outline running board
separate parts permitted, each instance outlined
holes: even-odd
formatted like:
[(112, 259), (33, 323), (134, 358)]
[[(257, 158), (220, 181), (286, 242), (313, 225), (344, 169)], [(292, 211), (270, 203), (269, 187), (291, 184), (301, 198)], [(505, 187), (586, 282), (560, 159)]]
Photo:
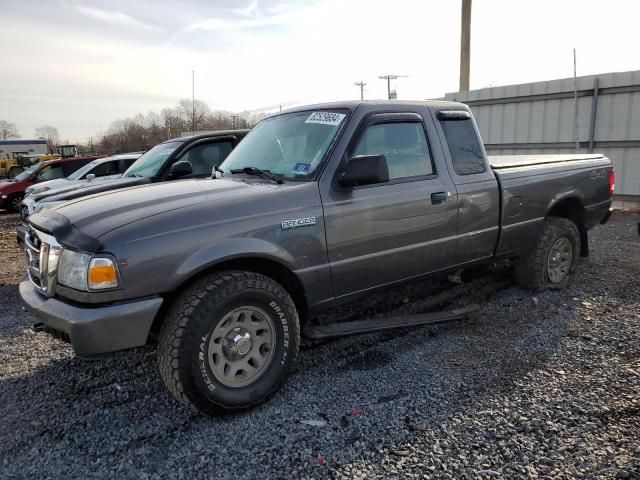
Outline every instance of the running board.
[(407, 328), (425, 325), (443, 323), (451, 321), (460, 320), (471, 314), (480, 310), (479, 304), (472, 304), (465, 307), (448, 311), (437, 312), (386, 318), (377, 318), (309, 327), (302, 332), (306, 338), (317, 340), (359, 334), (376, 332), (399, 328)]

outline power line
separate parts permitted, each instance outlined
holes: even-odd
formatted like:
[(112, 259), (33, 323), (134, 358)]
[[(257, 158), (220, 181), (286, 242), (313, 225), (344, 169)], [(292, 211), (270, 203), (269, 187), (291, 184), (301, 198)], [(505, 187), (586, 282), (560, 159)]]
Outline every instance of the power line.
[(364, 91), (364, 86), (368, 85), (367, 84), (366, 82), (362, 81), (358, 82), (354, 83), (356, 84), (353, 84), (360, 87), (361, 99), (362, 100), (364, 99), (364, 95), (363, 97)]

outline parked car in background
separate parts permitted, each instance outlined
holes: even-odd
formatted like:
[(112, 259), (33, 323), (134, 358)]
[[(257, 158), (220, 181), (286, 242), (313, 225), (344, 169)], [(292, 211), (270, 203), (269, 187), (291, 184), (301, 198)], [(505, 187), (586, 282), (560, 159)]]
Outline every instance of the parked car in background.
[(79, 188), (86, 185), (88, 181), (97, 181), (116, 178), (120, 177), (144, 152), (132, 152), (96, 159), (85, 165), (67, 177), (47, 181), (35, 184), (29, 187), (25, 191), (25, 196), (56, 190), (59, 193)]
[[(314, 325), (312, 320), (319, 311), (424, 275), (498, 260), (513, 260), (518, 285), (532, 291), (565, 286), (578, 256), (588, 256), (588, 230), (609, 219), (615, 179), (611, 160), (599, 154), (538, 155), (487, 157), (475, 122), (467, 105), (450, 102), (369, 102), (340, 102), (306, 107), (278, 114), (261, 121), (221, 165), (215, 179), (187, 180), (133, 188), (80, 199), (32, 215), (26, 242), (28, 278), (19, 285), (24, 306), (49, 328), (64, 334), (79, 355), (101, 354), (143, 345), (157, 336), (159, 371), (169, 391), (183, 404), (209, 414), (252, 407), (273, 394), (296, 363), (301, 334), (315, 339), (408, 326), (405, 318), (360, 320), (344, 324)], [(151, 157), (137, 172), (154, 172), (158, 162)], [(439, 312), (438, 320), (459, 318), (460, 312)], [(173, 147), (163, 143), (157, 154)]]
[(59, 191), (53, 190), (31, 195), (22, 212), (22, 225), (17, 226), (17, 240), (20, 245), (24, 240), (28, 216), (40, 210), (53, 207), (77, 198), (127, 187), (183, 178), (198, 178), (211, 176), (213, 169), (220, 164), (250, 130), (228, 130), (207, 133), (202, 135), (181, 137), (169, 140), (155, 146), (141, 156), (118, 178), (84, 184), (78, 188)]
[(15, 211), (19, 211), (21, 202), (24, 197), (26, 189), (31, 186), (38, 183), (56, 179), (61, 179), (70, 175), (88, 163), (100, 157), (101, 156), (81, 156), (83, 157), (61, 158), (39, 163), (33, 165), (12, 179), (0, 181), (0, 208)]

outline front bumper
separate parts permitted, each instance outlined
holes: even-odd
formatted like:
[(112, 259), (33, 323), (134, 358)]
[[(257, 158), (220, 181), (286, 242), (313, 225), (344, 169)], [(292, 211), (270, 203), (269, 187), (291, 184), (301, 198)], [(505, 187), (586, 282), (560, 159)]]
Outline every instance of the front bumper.
[(46, 298), (36, 291), (29, 280), (25, 279), (20, 283), (19, 290), (22, 302), (27, 310), (51, 329), (67, 334), (76, 354), (81, 355), (90, 355), (106, 353), (145, 345), (154, 319), (164, 299), (158, 297), (111, 305), (91, 307), (73, 305), (56, 298)]
[(16, 227), (16, 233), (17, 241), (18, 245), (22, 245), (21, 246), (25, 244), (25, 239), (27, 228), (23, 225), (21, 224)]

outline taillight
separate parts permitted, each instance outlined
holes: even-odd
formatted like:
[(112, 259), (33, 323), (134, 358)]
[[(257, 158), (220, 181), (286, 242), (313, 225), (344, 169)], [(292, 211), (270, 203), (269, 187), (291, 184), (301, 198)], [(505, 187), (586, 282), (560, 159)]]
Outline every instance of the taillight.
[(612, 166), (612, 168), (609, 175), (609, 195), (611, 198), (614, 194), (615, 186), (615, 170)]

